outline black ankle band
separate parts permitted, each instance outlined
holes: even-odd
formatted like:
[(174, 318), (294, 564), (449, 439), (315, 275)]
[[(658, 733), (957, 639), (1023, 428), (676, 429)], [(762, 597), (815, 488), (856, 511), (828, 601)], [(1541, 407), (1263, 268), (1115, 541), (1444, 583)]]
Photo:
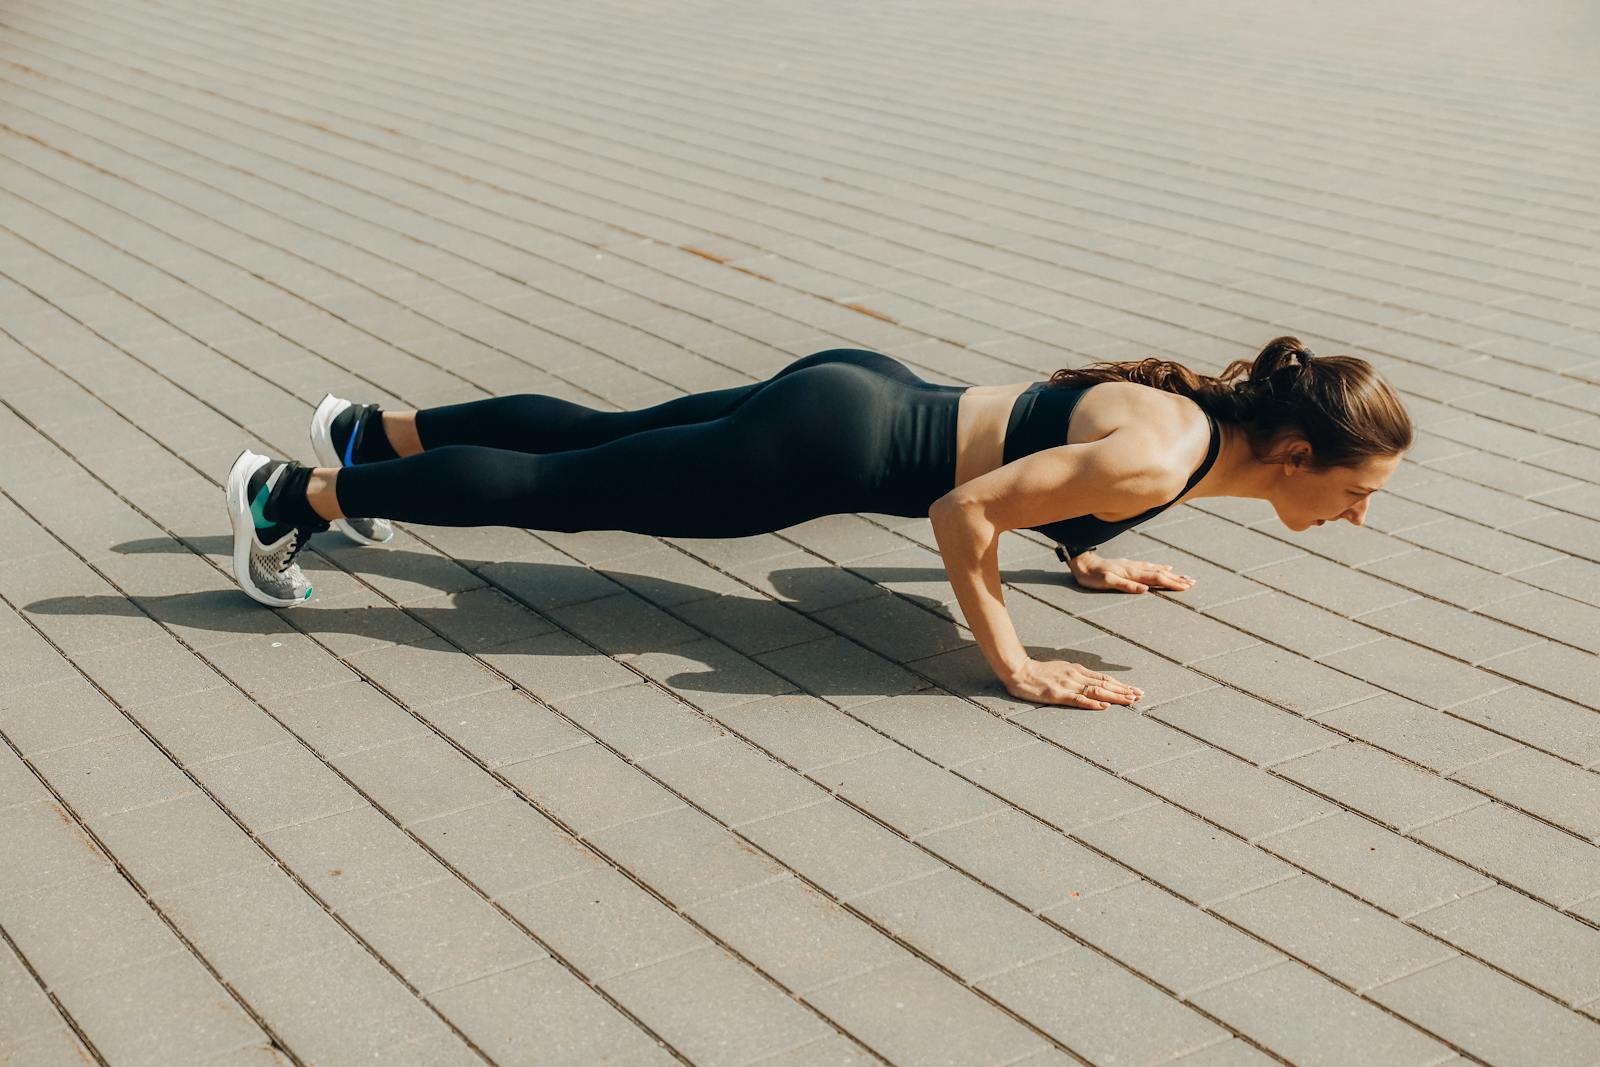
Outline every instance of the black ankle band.
[(399, 458), (398, 454), (392, 446), (383, 427), (381, 409), (376, 404), (363, 406), (357, 425), (353, 455), (356, 463), (367, 463)]
[(309, 479), (314, 469), (292, 461), (283, 473), (262, 508), (263, 515), (269, 520), (299, 526), (327, 526), (326, 521), (310, 506), (307, 494)]

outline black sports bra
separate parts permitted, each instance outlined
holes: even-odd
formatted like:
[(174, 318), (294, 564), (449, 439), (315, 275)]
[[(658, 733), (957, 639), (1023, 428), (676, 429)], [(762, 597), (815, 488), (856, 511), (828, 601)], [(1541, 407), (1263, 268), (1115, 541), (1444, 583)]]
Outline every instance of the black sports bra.
[[(1033, 382), (1016, 400), (1010, 414), (1003, 445), (1003, 463), (1065, 443), (1070, 416), (1079, 398), (1091, 386), (1071, 387), (1050, 386), (1047, 381)], [(1220, 450), (1220, 431), (1214, 418), (1207, 412), (1211, 435), (1207, 456), (1174, 500), (1158, 505), (1134, 517), (1116, 522), (1106, 522), (1088, 514), (1031, 528), (1057, 541), (1056, 555), (1065, 563), (1068, 556), (1084, 552), (1153, 517), (1174, 503), (1195, 486), (1212, 466)]]

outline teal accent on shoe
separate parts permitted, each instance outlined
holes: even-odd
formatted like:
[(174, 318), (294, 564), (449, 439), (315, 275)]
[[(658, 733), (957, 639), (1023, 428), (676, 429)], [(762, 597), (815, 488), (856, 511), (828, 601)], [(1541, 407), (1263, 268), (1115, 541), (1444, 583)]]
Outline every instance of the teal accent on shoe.
[(264, 515), (264, 506), (270, 494), (269, 488), (264, 484), (259, 490), (251, 505), (251, 512), (254, 523), (257, 529), (265, 528), (274, 524), (266, 519)]
[(308, 586), (304, 595), (303, 599), (309, 599), (311, 596), (313, 591), (312, 587)]

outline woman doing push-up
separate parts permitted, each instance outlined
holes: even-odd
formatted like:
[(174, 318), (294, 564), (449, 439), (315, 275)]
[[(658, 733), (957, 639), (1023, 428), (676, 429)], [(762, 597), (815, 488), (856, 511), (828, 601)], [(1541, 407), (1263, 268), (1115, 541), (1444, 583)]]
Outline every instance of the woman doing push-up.
[(401, 413), (326, 396), (313, 414), (310, 431), (317, 467), (243, 451), (230, 471), (225, 489), (234, 533), (234, 571), (245, 592), (266, 605), (301, 604), (313, 591), (295, 560), (307, 537), (332, 525), (359, 543), (380, 544), (392, 536), (389, 519), (446, 526), (500, 525), (563, 532), (610, 530), (695, 538), (752, 536), (839, 512), (929, 516), (958, 604), (983, 654), (1008, 691), (1020, 699), (1098, 709), (1135, 701), (1140, 691), (1076, 663), (1031, 659), (1004, 608), (998, 565), (999, 534), (1024, 527), (1047, 535), (1080, 586), (1129, 592), (1189, 588), (1193, 581), (1158, 563), (1099, 557), (1097, 545), (1184, 500), (1223, 496), (1266, 499), (1291, 531), (1341, 519), (1357, 524), (1412, 442), (1412, 424), (1399, 398), (1365, 360), (1349, 356), (1314, 357), (1295, 337), (1271, 340), (1253, 361), (1235, 360), (1217, 377), (1200, 376), (1177, 362), (1149, 359), (1056, 371), (1048, 381), (972, 387), (928, 383), (888, 355), (854, 348), (829, 349), (796, 360), (765, 381), (679, 397), (641, 410), (606, 412), (541, 394), (517, 394)]

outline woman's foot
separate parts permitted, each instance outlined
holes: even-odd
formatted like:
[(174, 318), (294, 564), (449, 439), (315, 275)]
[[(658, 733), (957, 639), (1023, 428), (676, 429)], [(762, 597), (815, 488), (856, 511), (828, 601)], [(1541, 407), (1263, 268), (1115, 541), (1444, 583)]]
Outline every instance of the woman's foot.
[[(311, 534), (328, 529), (330, 524), (318, 516), (302, 498), (297, 507), (289, 497), (297, 481), (303, 494), (305, 479), (297, 473), (306, 468), (292, 460), (274, 460), (246, 449), (234, 462), (224, 487), (234, 539), (233, 568), (237, 580), (248, 595), (260, 602), (275, 607), (295, 606), (310, 598), (313, 589), (295, 559)], [(298, 516), (298, 521), (279, 517), (286, 514)]]
[[(376, 452), (387, 453), (386, 458), (394, 458), (394, 450), (386, 444), (379, 406), (375, 404), (357, 405), (327, 393), (313, 414), (310, 427), (311, 444), (320, 467), (341, 467), (369, 461)], [(386, 543), (394, 537), (392, 525), (387, 518), (345, 518), (333, 520), (331, 525), (352, 540), (365, 546)]]

